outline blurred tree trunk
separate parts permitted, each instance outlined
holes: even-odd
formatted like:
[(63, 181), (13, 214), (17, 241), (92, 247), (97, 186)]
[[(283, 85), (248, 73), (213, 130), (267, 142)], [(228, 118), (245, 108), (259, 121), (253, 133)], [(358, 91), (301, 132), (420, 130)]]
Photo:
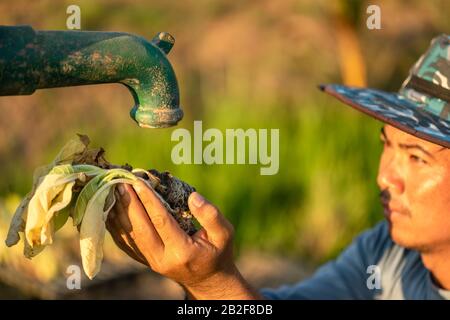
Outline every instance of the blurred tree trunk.
[(333, 17), (334, 15), (334, 29), (336, 33), (337, 49), (339, 62), (343, 83), (347, 85), (360, 86), (366, 86), (366, 68), (361, 48), (361, 45), (357, 33), (358, 27), (361, 23), (362, 14), (365, 2), (358, 0), (340, 0), (334, 7)]

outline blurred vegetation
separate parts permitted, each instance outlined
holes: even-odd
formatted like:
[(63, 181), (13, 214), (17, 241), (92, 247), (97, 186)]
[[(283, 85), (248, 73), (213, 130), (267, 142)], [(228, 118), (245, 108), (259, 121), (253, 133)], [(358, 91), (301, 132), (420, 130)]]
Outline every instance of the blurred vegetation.
[[(132, 105), (132, 97), (124, 87), (113, 84), (38, 91), (31, 96), (0, 98), (0, 199), (10, 199), (1, 208), (11, 207), (11, 200), (23, 196), (30, 188), (34, 168), (50, 161), (65, 142), (78, 132), (88, 134), (95, 145), (104, 147), (110, 162), (169, 171), (193, 185), (222, 210), (236, 227), (236, 249), (256, 248), (283, 254), (316, 264), (335, 256), (355, 235), (381, 218), (376, 176), (381, 146), (378, 141), (381, 124), (335, 101), (317, 90), (318, 83), (344, 82), (350, 84), (363, 84), (391, 91), (397, 90), (412, 64), (426, 49), (432, 37), (449, 29), (449, 1), (371, 1), (370, 4), (379, 4), (382, 11), (382, 30), (372, 31), (366, 29), (365, 20), (368, 1), (234, 1), (211, 1), (203, 0), (171, 1), (38, 1), (31, 1), (0, 2), (0, 23), (9, 25), (30, 24), (36, 29), (65, 29), (66, 7), (70, 4), (80, 4), (83, 30), (125, 31), (150, 38), (159, 31), (168, 31), (176, 37), (176, 43), (169, 56), (178, 78), (185, 117), (178, 127), (192, 129), (194, 120), (202, 120), (204, 130), (208, 128), (280, 128), (280, 170), (276, 176), (260, 176), (259, 165), (174, 165), (169, 157), (175, 142), (169, 141), (173, 128), (157, 130), (140, 129), (129, 119), (128, 112)], [(1, 238), (5, 237), (3, 224)]]

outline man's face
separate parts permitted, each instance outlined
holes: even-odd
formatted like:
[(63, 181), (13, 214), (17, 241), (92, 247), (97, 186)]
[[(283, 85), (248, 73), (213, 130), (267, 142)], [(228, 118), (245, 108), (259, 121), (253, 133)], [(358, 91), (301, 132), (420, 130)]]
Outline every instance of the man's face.
[(408, 134), (391, 126), (387, 125), (382, 130), (381, 138), (384, 143), (384, 148), (381, 158), (377, 182), (382, 191), (381, 198), (384, 208), (384, 213), (390, 225), (391, 238), (399, 245), (424, 252), (450, 246), (450, 149), (448, 149)]

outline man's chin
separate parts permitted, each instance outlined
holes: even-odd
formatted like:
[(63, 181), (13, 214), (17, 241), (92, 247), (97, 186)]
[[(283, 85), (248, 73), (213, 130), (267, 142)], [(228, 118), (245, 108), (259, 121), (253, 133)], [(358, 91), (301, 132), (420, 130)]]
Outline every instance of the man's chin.
[(394, 243), (402, 247), (408, 248), (409, 249), (413, 249), (414, 245), (411, 240), (408, 236), (410, 233), (409, 234), (403, 230), (398, 226), (393, 224), (391, 221), (387, 220), (388, 221), (389, 229), (389, 233), (391, 238)]
[(417, 242), (418, 238), (414, 234), (414, 233), (409, 230), (405, 230), (405, 228), (402, 228), (398, 225), (393, 223), (388, 220), (389, 229), (389, 233), (391, 238), (394, 243), (401, 247), (408, 249), (422, 251), (423, 247), (420, 243)]

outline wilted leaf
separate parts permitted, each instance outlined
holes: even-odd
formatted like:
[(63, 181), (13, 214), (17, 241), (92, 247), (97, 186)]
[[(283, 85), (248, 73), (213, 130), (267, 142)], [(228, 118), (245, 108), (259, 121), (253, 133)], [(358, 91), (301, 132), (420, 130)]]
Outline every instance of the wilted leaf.
[(115, 200), (109, 201), (107, 207), (105, 204), (108, 198), (114, 197), (113, 195), (115, 184), (120, 183), (130, 183), (130, 179), (116, 179), (107, 183), (100, 188), (89, 201), (81, 224), (80, 233), (80, 246), (83, 268), (87, 276), (91, 279), (100, 271), (102, 259), (103, 259), (103, 245), (106, 227), (105, 228), (105, 223), (108, 214), (115, 202)]

